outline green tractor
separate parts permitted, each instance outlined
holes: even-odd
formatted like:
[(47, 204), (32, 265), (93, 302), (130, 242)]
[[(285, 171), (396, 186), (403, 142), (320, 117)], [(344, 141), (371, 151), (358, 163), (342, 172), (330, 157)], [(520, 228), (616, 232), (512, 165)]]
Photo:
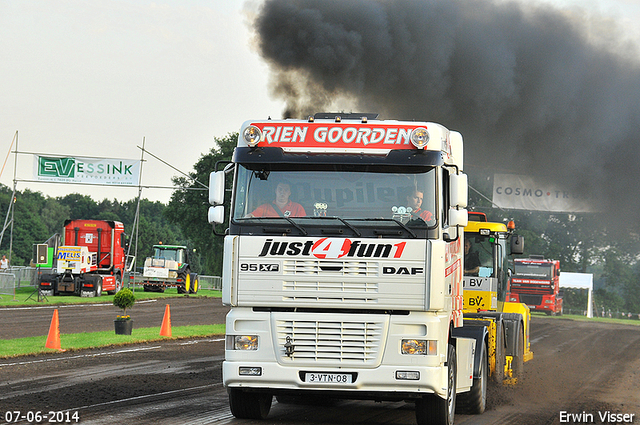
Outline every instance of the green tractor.
[(154, 245), (154, 256), (146, 259), (144, 265), (143, 276), (135, 278), (135, 283), (143, 285), (144, 291), (164, 292), (167, 287), (176, 287), (179, 294), (194, 294), (198, 292), (199, 287), (197, 274), (192, 272), (190, 266), (188, 256), (188, 250), (186, 246), (157, 244), (159, 245)]

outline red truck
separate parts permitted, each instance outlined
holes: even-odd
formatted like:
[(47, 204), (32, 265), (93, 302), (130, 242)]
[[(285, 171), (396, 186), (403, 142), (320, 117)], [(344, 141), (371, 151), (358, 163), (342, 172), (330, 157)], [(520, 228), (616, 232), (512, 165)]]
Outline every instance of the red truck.
[(72, 294), (86, 297), (101, 296), (103, 291), (113, 294), (121, 289), (126, 263), (124, 226), (121, 222), (106, 220), (65, 220), (62, 241), (55, 251), (54, 266), (56, 273), (48, 274), (42, 274), (39, 281), (39, 288), (44, 295)]
[(563, 311), (563, 302), (559, 286), (560, 264), (558, 260), (545, 259), (542, 255), (532, 255), (528, 258), (519, 258), (514, 260), (514, 274), (510, 280), (510, 293), (509, 298), (511, 302), (520, 302), (528, 305), (531, 310), (544, 312), (550, 315), (561, 315)]

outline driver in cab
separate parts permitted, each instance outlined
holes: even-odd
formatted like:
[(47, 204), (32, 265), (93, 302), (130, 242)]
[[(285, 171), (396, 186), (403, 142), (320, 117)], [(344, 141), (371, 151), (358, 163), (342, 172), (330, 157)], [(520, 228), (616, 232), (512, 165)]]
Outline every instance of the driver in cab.
[(263, 217), (302, 217), (307, 215), (303, 207), (299, 204), (290, 200), (291, 192), (291, 188), (289, 182), (279, 182), (275, 191), (275, 200), (271, 203), (262, 204), (253, 211), (245, 216), (258, 218)]

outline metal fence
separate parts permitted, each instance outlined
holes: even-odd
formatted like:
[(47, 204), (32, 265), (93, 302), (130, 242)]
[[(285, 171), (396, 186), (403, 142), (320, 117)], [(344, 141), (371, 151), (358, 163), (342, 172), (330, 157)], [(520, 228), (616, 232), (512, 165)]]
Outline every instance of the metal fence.
[[(198, 283), (199, 289), (210, 289), (216, 291), (222, 291), (222, 278), (219, 276), (207, 276), (199, 274), (198, 277)], [(128, 273), (123, 280), (124, 286), (130, 287), (132, 281), (134, 277), (138, 277), (142, 274), (139, 271), (134, 273)]]
[[(198, 275), (198, 279), (199, 289), (212, 290), (222, 290), (222, 279), (220, 276), (216, 276)], [(123, 280), (124, 286), (129, 287), (131, 286), (131, 281), (134, 280), (134, 277), (140, 277), (142, 273), (138, 272), (131, 272), (126, 275)]]
[[(37, 286), (39, 273), (44, 274), (55, 273), (52, 268), (18, 267), (10, 267), (6, 273), (0, 273), (0, 295), (14, 295), (15, 289), (23, 287), (31, 287), (35, 288)], [(222, 290), (222, 279), (218, 276), (214, 276), (198, 275), (199, 285), (200, 289), (218, 290)], [(137, 272), (124, 275), (123, 281), (124, 285), (129, 286), (131, 278), (136, 275), (141, 275)]]
[(4, 272), (0, 274), (0, 300), (2, 297), (2, 295), (6, 295), (15, 296), (15, 286), (16, 278), (14, 274), (10, 272)]
[(212, 276), (198, 275), (199, 285), (200, 289), (222, 290), (222, 278), (219, 276)]
[(0, 293), (6, 293), (9, 289), (13, 295), (14, 288), (15, 289), (23, 287), (34, 287), (37, 285), (38, 277), (38, 273), (52, 273), (52, 268), (41, 268), (18, 266), (13, 266), (8, 269), (6, 273), (0, 273), (2, 276), (0, 279)]

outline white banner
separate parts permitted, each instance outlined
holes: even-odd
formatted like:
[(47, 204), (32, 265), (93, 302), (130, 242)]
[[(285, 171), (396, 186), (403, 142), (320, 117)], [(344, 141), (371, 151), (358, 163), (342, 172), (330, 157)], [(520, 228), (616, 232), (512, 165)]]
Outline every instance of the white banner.
[(536, 182), (533, 177), (508, 174), (494, 174), (493, 201), (500, 208), (560, 212), (597, 212), (594, 199), (579, 193), (563, 189), (558, 185)]
[(39, 181), (64, 182), (86, 184), (118, 185), (135, 186), (139, 184), (140, 160), (112, 159), (101, 159), (81, 157), (34, 156), (34, 178)]

